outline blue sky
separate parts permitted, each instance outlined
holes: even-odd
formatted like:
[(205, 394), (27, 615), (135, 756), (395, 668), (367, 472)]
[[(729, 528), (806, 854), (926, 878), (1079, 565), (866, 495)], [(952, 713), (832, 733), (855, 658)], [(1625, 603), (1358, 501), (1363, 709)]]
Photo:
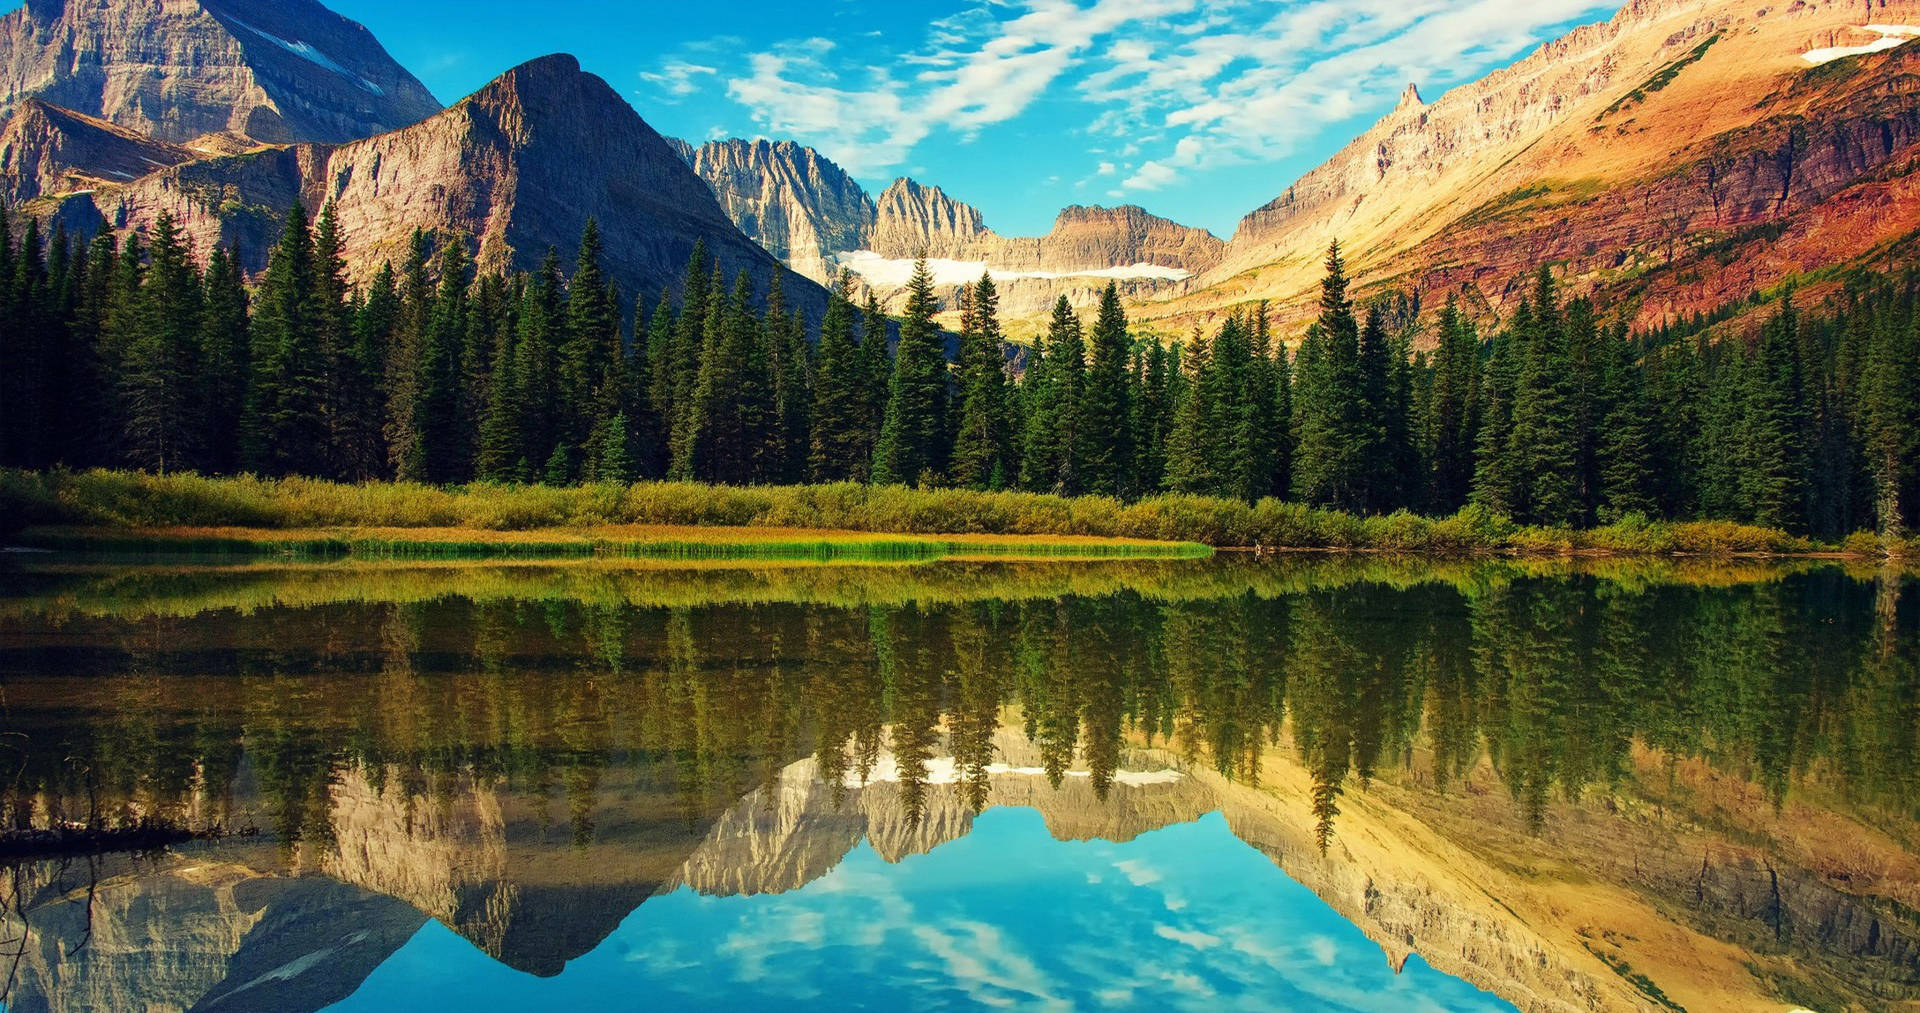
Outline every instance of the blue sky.
[(912, 175), (982, 209), (988, 225), (1008, 235), (1039, 234), (1065, 205), (1131, 203), (1226, 236), (1242, 215), (1265, 203), (1391, 108), (1408, 82), (1418, 83), (1427, 99), (1498, 68), (1574, 25), (1611, 16), (1619, 0), (818, 0), (692, 0), (323, 0), (366, 26), (445, 103), (458, 100), (513, 64), (552, 52), (571, 52), (628, 98), (658, 130), (697, 142), (716, 136), (763, 136), (812, 144), (876, 192), (898, 175)]

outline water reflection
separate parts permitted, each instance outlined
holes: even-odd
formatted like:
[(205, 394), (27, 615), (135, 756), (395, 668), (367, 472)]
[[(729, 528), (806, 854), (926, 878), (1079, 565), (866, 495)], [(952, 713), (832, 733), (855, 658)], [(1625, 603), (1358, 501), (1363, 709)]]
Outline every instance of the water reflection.
[[(1301, 886), (1401, 966), (1415, 950), (1440, 970), (1530, 1008), (1656, 1005), (1735, 1009), (1763, 997), (1820, 1008), (1881, 1005), (1920, 994), (1920, 749), (1920, 596), (1902, 576), (1815, 568), (1462, 565), (1224, 561), (1089, 565), (997, 564), (846, 568), (356, 567), (16, 571), (0, 604), (0, 682), (21, 770), (0, 795), (8, 827), (110, 826), (158, 816), (193, 828), (264, 829), (260, 838), (190, 846), (158, 860), (23, 865), (14, 872), (7, 933), (26, 939), (11, 1008), (102, 1008), (164, 990), (183, 1007), (274, 994), (277, 1008), (315, 1008), (411, 965), (392, 956), (428, 917), (501, 967), (591, 985), (575, 965), (627, 937), (657, 970), (673, 961), (623, 928), (704, 898), (798, 896), (842, 870), (969, 852), (974, 835), (1013, 808), (1038, 812), (1051, 838), (1133, 847), (1156, 830), (1188, 843), (1193, 877), (1230, 860), (1181, 835), (1221, 828), (1268, 873), (1211, 873), (1248, 891)], [(203, 956), (163, 961), (200, 975), (171, 987), (149, 973), (171, 945)], [(1153, 927), (1105, 894), (1079, 901), (1131, 930)], [(113, 960), (78, 944), (105, 924), (126, 935)], [(992, 890), (950, 872), (959, 900), (992, 906)], [(1007, 853), (1049, 862), (1038, 836)], [(1141, 938), (1113, 936), (1116, 945), (1168, 958)], [(996, 862), (940, 858), (977, 876)], [(1301, 974), (1272, 974), (1267, 987), (1304, 987)]]

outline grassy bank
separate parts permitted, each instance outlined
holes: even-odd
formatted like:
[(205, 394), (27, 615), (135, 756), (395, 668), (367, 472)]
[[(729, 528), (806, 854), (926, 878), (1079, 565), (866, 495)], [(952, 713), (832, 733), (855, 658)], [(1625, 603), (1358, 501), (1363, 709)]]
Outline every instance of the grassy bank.
[(151, 550), (160, 539), (243, 552), (300, 550), (381, 556), (674, 554), (807, 555), (828, 550), (925, 559), (927, 553), (1097, 555), (1187, 551), (1167, 542), (1233, 548), (1364, 550), (1420, 553), (1793, 555), (1912, 556), (1920, 546), (1859, 535), (1839, 545), (1731, 522), (1656, 523), (1637, 519), (1589, 530), (1524, 527), (1475, 508), (1439, 520), (1408, 514), (1364, 518), (1270, 499), (1255, 503), (1174, 494), (1128, 503), (1108, 498), (839, 485), (739, 488), (669, 482), (571, 487), (473, 485), (442, 488), (403, 483), (344, 484), (305, 479), (211, 478), (119, 472), (0, 472), (0, 530), (18, 532), (10, 541), (65, 547), (121, 541), (120, 548)]

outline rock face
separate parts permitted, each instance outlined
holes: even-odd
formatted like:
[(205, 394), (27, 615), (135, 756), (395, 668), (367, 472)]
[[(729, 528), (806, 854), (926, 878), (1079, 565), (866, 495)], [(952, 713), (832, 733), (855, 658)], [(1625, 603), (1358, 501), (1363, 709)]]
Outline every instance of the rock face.
[(0, 18), (0, 115), (6, 115), (25, 98), (38, 97), (164, 141), (183, 143), (205, 134), (232, 131), (268, 143), (343, 142), (407, 126), (439, 112), (439, 104), (420, 82), (395, 62), (366, 29), (311, 0), (35, 0)]
[(1306, 316), (1327, 242), (1339, 238), (1361, 283), (1423, 293), (1433, 303), (1452, 293), (1483, 316), (1499, 319), (1518, 302), (1531, 269), (1551, 262), (1571, 292), (1603, 294), (1641, 325), (1718, 306), (1805, 270), (1846, 262), (1920, 225), (1910, 181), (1919, 101), (1914, 46), (1812, 67), (1805, 53), (1867, 39), (1863, 24), (1915, 24), (1920, 6), (1912, 0), (1751, 5), (1732, 0), (1633, 0), (1606, 23), (1579, 28), (1514, 65), (1427, 103), (1411, 88), (1396, 109), (1334, 157), (1243, 220), (1217, 268), (1198, 278), (1191, 294), (1154, 313), (1173, 323), (1204, 321), (1254, 299), (1273, 299), (1283, 315)]
[(457, 105), (410, 128), (343, 145), (296, 145), (186, 163), (124, 186), (108, 187), (64, 201), (57, 212), (73, 228), (103, 225), (122, 231), (148, 229), (162, 211), (170, 211), (203, 252), (215, 243), (239, 244), (246, 268), (261, 271), (286, 211), (297, 200), (313, 212), (332, 201), (345, 238), (349, 280), (366, 281), (386, 262), (398, 262), (414, 229), (469, 238), (481, 270), (535, 269), (548, 250), (572, 251), (589, 218), (601, 223), (607, 271), (626, 293), (651, 297), (677, 286), (696, 240), (703, 240), (726, 274), (747, 271), (761, 293), (780, 274), (791, 302), (818, 318), (825, 292), (789, 271), (739, 232), (676, 151), (603, 81), (582, 71), (571, 56), (550, 56), (515, 68)]
[(965, 254), (990, 234), (984, 226), (980, 212), (971, 206), (953, 199), (937, 186), (927, 187), (907, 178), (900, 178), (877, 198), (878, 213), (877, 221), (864, 247), (891, 259), (911, 259), (925, 252), (926, 256), (960, 260), (973, 259)]
[(20, 103), (0, 131), (0, 198), (18, 205), (45, 195), (61, 194), (106, 183), (124, 183), (199, 156), (184, 146), (157, 141), (105, 121), (30, 98)]
[(695, 149), (679, 141), (683, 157), (714, 192), (724, 210), (740, 230), (800, 274), (824, 283), (833, 278), (833, 254), (862, 248), (878, 217), (875, 202), (845, 171), (810, 148), (789, 142), (731, 140), (714, 141)]

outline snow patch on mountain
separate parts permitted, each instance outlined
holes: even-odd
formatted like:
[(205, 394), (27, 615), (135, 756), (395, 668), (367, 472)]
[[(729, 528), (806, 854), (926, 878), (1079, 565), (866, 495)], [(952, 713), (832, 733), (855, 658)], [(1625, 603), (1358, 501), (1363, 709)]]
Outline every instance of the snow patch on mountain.
[(1804, 53), (1801, 57), (1810, 65), (1816, 66), (1851, 56), (1866, 55), (1896, 48), (1920, 36), (1920, 27), (1896, 25), (1870, 24), (1863, 26), (1865, 30), (1879, 34), (1882, 38), (1860, 45), (1817, 49)]
[[(936, 286), (956, 286), (974, 283), (984, 274), (990, 274), (996, 282), (1021, 279), (1056, 280), (1070, 278), (1082, 278), (1106, 280), (1150, 280), (1181, 281), (1192, 277), (1192, 272), (1183, 269), (1144, 264), (1071, 272), (1015, 271), (995, 268), (986, 262), (930, 258), (926, 263)], [(833, 261), (874, 285), (884, 287), (904, 287), (911, 279), (916, 264), (912, 259), (887, 258), (873, 251), (860, 250), (837, 254)]]
[(385, 96), (384, 90), (374, 83), (348, 70), (342, 65), (311, 45), (301, 41), (285, 39), (255, 27), (236, 18), (232, 18), (234, 24), (309, 62), (347, 78), (366, 91), (377, 96)]

